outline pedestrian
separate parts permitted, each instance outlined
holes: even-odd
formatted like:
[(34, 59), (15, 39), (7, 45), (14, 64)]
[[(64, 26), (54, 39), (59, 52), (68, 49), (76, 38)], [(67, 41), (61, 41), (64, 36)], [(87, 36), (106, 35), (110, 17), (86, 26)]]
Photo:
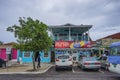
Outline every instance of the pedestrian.
[(41, 55), (39, 53), (37, 57), (38, 64), (37, 65), (37, 69), (41, 67), (40, 63), (41, 61)]
[(106, 56), (107, 51), (105, 51), (102, 55), (102, 57), (106, 57), (107, 55)]

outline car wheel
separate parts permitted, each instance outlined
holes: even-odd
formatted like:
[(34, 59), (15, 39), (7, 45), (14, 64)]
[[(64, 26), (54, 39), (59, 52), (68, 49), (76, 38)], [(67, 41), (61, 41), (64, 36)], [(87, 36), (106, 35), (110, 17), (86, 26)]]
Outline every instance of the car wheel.
[(84, 68), (85, 67), (81, 66), (81, 69), (84, 70)]
[(81, 69), (82, 65), (77, 66)]
[(96, 69), (94, 70), (99, 71), (101, 69)]
[(59, 68), (55, 67), (55, 71), (58, 71), (58, 69)]
[(72, 71), (72, 67), (70, 67), (69, 70)]
[(76, 66), (79, 68), (81, 68), (81, 66), (79, 65)]

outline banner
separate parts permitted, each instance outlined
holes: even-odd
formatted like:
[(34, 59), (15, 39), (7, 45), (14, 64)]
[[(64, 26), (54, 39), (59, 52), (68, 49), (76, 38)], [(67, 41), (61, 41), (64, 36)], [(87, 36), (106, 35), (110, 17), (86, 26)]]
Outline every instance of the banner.
[(91, 47), (91, 42), (87, 41), (88, 42), (82, 41), (55, 41), (55, 48), (91, 48), (92, 46)]

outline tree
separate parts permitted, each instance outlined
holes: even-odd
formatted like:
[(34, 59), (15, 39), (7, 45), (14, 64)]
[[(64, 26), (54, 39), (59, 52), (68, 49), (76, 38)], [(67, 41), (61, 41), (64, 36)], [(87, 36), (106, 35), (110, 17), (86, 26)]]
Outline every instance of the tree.
[(33, 20), (33, 19), (29, 17), (27, 18), (23, 17), (22, 19), (20, 16), (19, 21), (19, 27), (18, 25), (14, 25), (7, 28), (7, 31), (13, 32), (15, 36), (17, 39), (18, 44), (15, 44), (14, 47), (21, 50), (22, 51), (33, 51), (34, 53), (32, 57), (33, 61), (33, 67), (34, 71), (36, 69), (35, 64), (35, 56), (34, 56), (36, 52), (41, 51), (48, 51), (52, 45), (52, 40), (48, 35), (47, 29), (48, 29), (47, 25), (42, 22), (40, 22), (40, 21), (36, 19), (37, 20)]
[(4, 42), (0, 41), (0, 45), (4, 44), (2, 43)]

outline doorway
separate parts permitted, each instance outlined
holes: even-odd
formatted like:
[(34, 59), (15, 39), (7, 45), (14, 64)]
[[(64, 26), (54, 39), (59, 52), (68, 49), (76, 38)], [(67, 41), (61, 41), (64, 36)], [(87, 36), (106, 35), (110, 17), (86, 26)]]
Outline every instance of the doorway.
[(51, 62), (55, 62), (55, 52), (53, 51), (51, 51)]

